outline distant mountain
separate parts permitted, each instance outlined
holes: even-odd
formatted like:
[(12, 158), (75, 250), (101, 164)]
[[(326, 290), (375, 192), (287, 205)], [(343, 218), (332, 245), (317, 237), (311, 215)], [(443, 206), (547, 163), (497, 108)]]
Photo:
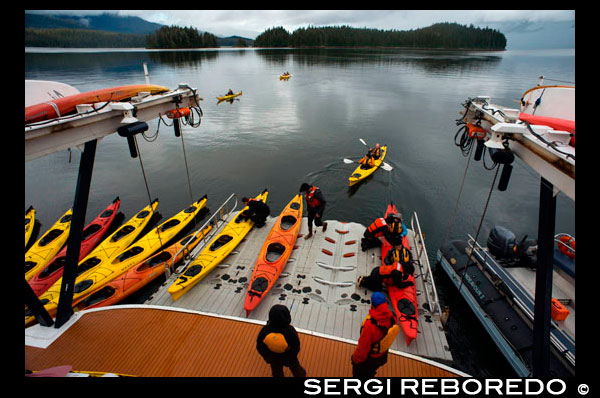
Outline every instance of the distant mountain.
[(240, 39), (244, 41), (245, 42), (247, 47), (252, 47), (255, 40), (238, 36), (231, 36), (229, 37), (217, 37), (217, 45), (222, 46), (237, 46)]
[(120, 33), (141, 34), (143, 35), (153, 33), (165, 25), (160, 24), (147, 21), (141, 18), (133, 16), (121, 16), (107, 13), (99, 15), (76, 16), (68, 15), (49, 15), (31, 14), (25, 13), (25, 28), (52, 29), (60, 28), (81, 29), (97, 30)]

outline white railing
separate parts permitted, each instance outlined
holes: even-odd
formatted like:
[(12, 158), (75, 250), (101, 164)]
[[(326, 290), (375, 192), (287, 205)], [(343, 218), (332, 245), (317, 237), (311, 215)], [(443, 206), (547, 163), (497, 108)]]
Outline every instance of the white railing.
[(421, 274), (422, 275), (426, 298), (430, 308), (430, 312), (435, 315), (441, 316), (437, 291), (428, 257), (422, 232), (416, 211), (415, 211), (411, 218), (411, 228), (414, 233), (414, 245), (417, 255), (417, 264), (419, 265)]
[[(195, 239), (209, 224), (213, 227), (203, 238), (201, 242), (190, 252), (186, 254), (185, 252), (187, 247), (194, 239), (189, 239), (185, 246), (180, 249), (173, 258), (170, 265), (166, 262), (165, 267), (165, 274), (168, 279), (171, 275), (171, 269), (174, 273), (179, 274), (185, 270), (190, 262), (200, 253), (218, 232), (220, 232), (220, 228), (229, 218), (232, 212), (237, 208), (238, 200), (236, 194), (231, 194), (224, 202), (202, 226), (196, 232), (193, 236)], [(182, 263), (179, 267), (175, 268), (175, 262), (181, 252), (184, 252)], [(235, 200), (230, 210), (231, 200)]]

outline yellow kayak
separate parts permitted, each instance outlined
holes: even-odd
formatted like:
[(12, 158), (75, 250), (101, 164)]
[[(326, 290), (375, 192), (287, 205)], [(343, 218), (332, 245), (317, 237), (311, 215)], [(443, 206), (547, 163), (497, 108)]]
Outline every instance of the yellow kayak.
[(281, 80), (286, 80), (288, 79), (293, 75), (289, 74), (287, 75), (283, 74), (284, 75), (280, 75), (279, 78)]
[(242, 91), (239, 92), (234, 94), (222, 96), (223, 97), (215, 97), (220, 101), (231, 99), (236, 97), (242, 95)]
[(374, 161), (374, 165), (372, 166), (362, 164), (358, 166), (349, 178), (349, 184), (350, 186), (354, 185), (360, 181), (364, 180), (367, 177), (375, 172), (382, 164), (387, 153), (387, 146), (383, 145), (385, 146), (381, 146), (381, 155), (379, 159)]
[(68, 238), (71, 224), (72, 214), (72, 209), (69, 209), (25, 254), (25, 279), (29, 280), (34, 277), (37, 273), (49, 263), (60, 250), (66, 242)]
[(25, 215), (25, 246), (26, 248), (28, 243), (31, 236), (34, 228), (35, 216), (35, 209), (31, 206), (30, 206)]
[[(181, 274), (168, 289), (168, 291), (175, 302), (179, 299), (208, 274), (231, 253), (231, 252), (242, 240), (254, 226), (254, 222), (248, 219), (243, 221), (240, 219), (240, 214), (249, 208), (246, 206), (237, 214), (235, 218), (228, 223), (219, 234), (218, 233), (190, 264), (182, 275)], [(255, 198), (265, 203), (269, 192), (266, 190)]]
[[(108, 237), (99, 244), (91, 253), (79, 262), (77, 272), (78, 276), (76, 282), (82, 277), (94, 271), (105, 263), (109, 262), (116, 256), (130, 246), (144, 229), (147, 225), (154, 214), (159, 202), (156, 198), (152, 203), (148, 205), (140, 211)], [(51, 317), (55, 315), (59, 298), (62, 282), (62, 276), (45, 292), (39, 296), (40, 301), (44, 304)], [(25, 318), (25, 325), (31, 324), (36, 319), (26, 313)]]

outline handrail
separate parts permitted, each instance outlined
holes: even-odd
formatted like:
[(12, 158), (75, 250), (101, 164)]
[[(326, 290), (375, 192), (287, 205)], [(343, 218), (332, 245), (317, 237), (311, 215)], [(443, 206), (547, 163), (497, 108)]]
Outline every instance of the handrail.
[[(184, 255), (182, 260), (183, 265), (175, 269), (175, 262), (181, 252), (185, 251), (187, 247), (194, 239), (190, 239), (173, 257), (171, 264), (165, 263), (165, 274), (168, 279), (171, 275), (171, 269), (174, 273), (179, 274), (185, 270), (191, 261), (206, 247), (207, 243), (211, 241), (212, 237), (216, 235), (219, 231), (219, 227), (227, 220), (233, 211), (237, 208), (238, 201), (236, 193), (232, 193), (213, 214), (196, 232), (193, 236), (194, 238), (210, 224), (214, 227), (205, 235), (200, 243), (190, 252)], [(235, 198), (235, 202), (231, 210), (229, 210), (229, 203), (232, 198)]]
[[(426, 249), (424, 240), (417, 213), (413, 212), (411, 219), (411, 228), (415, 233), (415, 248), (417, 251), (417, 262), (421, 270), (425, 291), (430, 308), (431, 313), (436, 313), (441, 316), (441, 312), (439, 306), (438, 295)], [(421, 260), (423, 257), (425, 264), (422, 264)], [(428, 286), (431, 290), (431, 293), (428, 288)]]

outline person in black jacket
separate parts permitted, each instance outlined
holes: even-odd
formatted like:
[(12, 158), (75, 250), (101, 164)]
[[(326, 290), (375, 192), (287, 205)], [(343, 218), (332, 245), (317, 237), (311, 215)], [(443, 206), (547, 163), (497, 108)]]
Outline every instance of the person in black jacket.
[(269, 206), (265, 203), (259, 200), (243, 197), (242, 202), (249, 208), (241, 214), (240, 218), (252, 220), (257, 228), (262, 228), (265, 224), (267, 216), (270, 214), (270, 210)]
[(316, 227), (322, 226), (323, 233), (325, 232), (327, 227), (327, 222), (323, 222), (322, 218), (326, 203), (326, 201), (321, 191), (318, 187), (309, 185), (308, 183), (302, 183), (299, 190), (300, 193), (304, 193), (307, 205), (308, 221), (308, 229), (309, 233), (303, 238), (308, 239), (312, 238), (312, 228), (313, 220)]
[(271, 367), (273, 377), (284, 377), (283, 366), (287, 366), (295, 377), (306, 377), (306, 370), (301, 366), (297, 357), (300, 350), (300, 343), (298, 335), (295, 329), (291, 324), (291, 316), (288, 308), (280, 304), (276, 304), (270, 309), (268, 322), (260, 331), (257, 337), (256, 347), (259, 353), (263, 358)]

